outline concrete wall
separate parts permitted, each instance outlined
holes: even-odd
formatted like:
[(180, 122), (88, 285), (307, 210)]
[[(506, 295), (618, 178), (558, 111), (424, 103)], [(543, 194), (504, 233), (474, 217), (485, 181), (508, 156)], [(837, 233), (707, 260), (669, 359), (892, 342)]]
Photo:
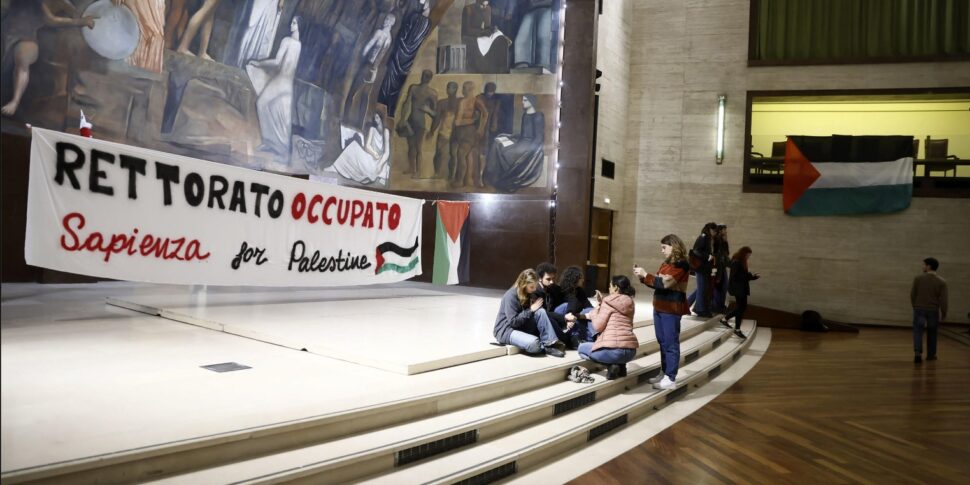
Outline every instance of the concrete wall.
[[(625, 164), (637, 167), (635, 176), (622, 178), (623, 203), (616, 218), (613, 268), (628, 268), (635, 262), (652, 269), (660, 264), (659, 239), (669, 232), (679, 234), (689, 246), (707, 220), (728, 224), (732, 249), (745, 245), (753, 247), (752, 268), (764, 277), (752, 285), (751, 303), (796, 312), (811, 308), (820, 311), (824, 317), (854, 323), (908, 324), (912, 317), (907, 295), (913, 277), (920, 272), (922, 258), (932, 255), (941, 261), (940, 274), (950, 283), (950, 321), (964, 322), (970, 306), (970, 199), (915, 198), (908, 210), (892, 215), (797, 218), (784, 215), (780, 195), (741, 192), (746, 92), (757, 90), (800, 90), (953, 87), (970, 85), (970, 62), (747, 68), (749, 0), (692, 0), (681, 2), (641, 0), (631, 3), (629, 91), (623, 107), (627, 109)], [(727, 94), (726, 153), (723, 165), (714, 162), (716, 96)], [(600, 53), (601, 65), (610, 57), (603, 42)], [(607, 1), (604, 16), (618, 13)], [(605, 132), (601, 108), (600, 137)], [(619, 21), (600, 18), (601, 25)], [(628, 242), (623, 235), (635, 234)]]

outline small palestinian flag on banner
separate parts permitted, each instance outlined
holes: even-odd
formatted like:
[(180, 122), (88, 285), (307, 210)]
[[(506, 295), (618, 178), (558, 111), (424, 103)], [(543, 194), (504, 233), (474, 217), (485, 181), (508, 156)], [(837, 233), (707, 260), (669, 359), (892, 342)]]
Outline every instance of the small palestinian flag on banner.
[(437, 284), (446, 284), (450, 285), (464, 283), (469, 281), (469, 260), (468, 217), (470, 210), (470, 202), (437, 201), (437, 216), (434, 263), (432, 283)]
[(787, 141), (784, 165), (783, 202), (785, 213), (795, 216), (839, 215), (894, 212), (906, 209), (911, 203), (913, 184), (913, 136), (834, 136), (790, 136)]
[(381, 244), (376, 248), (375, 267), (375, 274), (379, 274), (387, 271), (391, 271), (399, 273), (407, 273), (411, 271), (418, 265), (420, 258), (416, 253), (419, 246), (417, 237), (412, 247), (403, 247), (391, 242), (386, 242)]

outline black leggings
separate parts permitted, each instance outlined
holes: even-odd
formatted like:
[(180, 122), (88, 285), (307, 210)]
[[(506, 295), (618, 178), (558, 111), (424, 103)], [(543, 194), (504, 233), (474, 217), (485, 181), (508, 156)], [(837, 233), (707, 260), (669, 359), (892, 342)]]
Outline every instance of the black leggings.
[(735, 297), (736, 299), (736, 308), (729, 313), (723, 318), (728, 322), (731, 318), (735, 318), (735, 329), (740, 329), (740, 326), (743, 319), (743, 316), (747, 306), (747, 295), (739, 295)]

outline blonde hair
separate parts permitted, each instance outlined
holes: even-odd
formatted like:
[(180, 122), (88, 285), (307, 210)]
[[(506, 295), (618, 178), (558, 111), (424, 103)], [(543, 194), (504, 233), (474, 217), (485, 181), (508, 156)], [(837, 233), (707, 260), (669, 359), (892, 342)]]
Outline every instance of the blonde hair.
[(538, 284), (538, 277), (536, 273), (533, 269), (526, 269), (521, 272), (517, 278), (515, 285), (519, 302), (522, 307), (526, 307), (529, 303), (529, 294), (527, 287), (531, 284)]
[(666, 262), (673, 263), (686, 260), (687, 250), (682, 240), (677, 236), (673, 234), (668, 234), (661, 239), (661, 243), (671, 246), (672, 250), (670, 256)]

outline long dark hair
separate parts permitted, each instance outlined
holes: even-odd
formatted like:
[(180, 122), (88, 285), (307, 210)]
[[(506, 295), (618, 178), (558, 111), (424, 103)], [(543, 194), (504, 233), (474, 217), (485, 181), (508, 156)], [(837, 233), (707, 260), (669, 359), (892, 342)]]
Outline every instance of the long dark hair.
[(734, 260), (741, 261), (744, 265), (746, 270), (748, 266), (747, 260), (749, 255), (753, 252), (751, 248), (747, 246), (743, 246), (736, 252), (732, 255), (731, 259)]
[(623, 275), (614, 275), (611, 279), (612, 285), (617, 287), (620, 294), (623, 294), (631, 297), (635, 297), (636, 291), (632, 286), (629, 279)]
[(574, 292), (576, 288), (580, 286), (579, 282), (583, 277), (582, 270), (577, 266), (569, 266), (564, 271), (560, 278), (559, 285), (563, 294), (570, 294)]

